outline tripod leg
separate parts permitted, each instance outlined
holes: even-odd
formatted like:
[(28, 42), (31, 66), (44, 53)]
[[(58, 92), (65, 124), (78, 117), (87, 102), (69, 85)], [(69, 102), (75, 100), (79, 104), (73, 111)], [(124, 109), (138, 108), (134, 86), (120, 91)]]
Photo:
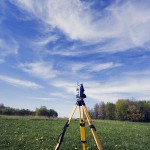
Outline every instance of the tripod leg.
[(80, 124), (80, 130), (81, 138), (82, 146), (82, 150), (86, 150), (86, 141), (85, 128), (85, 124), (83, 114), (83, 109), (80, 108), (80, 106), (79, 106), (79, 110)]
[(91, 129), (92, 133), (93, 136), (98, 149), (98, 150), (102, 150), (102, 146), (100, 142), (96, 133), (96, 129), (94, 125), (93, 126), (92, 121), (89, 114), (87, 109), (85, 105), (82, 105), (83, 109), (87, 119), (89, 125)]
[(59, 150), (59, 148), (62, 142), (66, 131), (69, 126), (69, 125), (74, 114), (76, 110), (77, 106), (77, 103), (74, 107), (74, 108), (68, 120), (64, 126), (61, 134), (59, 135), (56, 147), (55, 146), (55, 150)]

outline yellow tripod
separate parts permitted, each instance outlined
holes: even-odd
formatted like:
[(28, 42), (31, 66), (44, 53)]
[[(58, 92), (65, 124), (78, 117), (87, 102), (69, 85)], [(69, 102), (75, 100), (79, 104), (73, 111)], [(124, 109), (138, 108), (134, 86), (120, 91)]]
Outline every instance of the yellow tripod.
[(86, 142), (85, 125), (85, 121), (84, 116), (86, 116), (87, 120), (93, 136), (98, 149), (98, 150), (102, 150), (102, 146), (100, 142), (96, 133), (96, 129), (94, 125), (93, 124), (88, 111), (87, 109), (84, 101), (83, 98), (86, 98), (86, 95), (84, 93), (84, 89), (82, 84), (81, 83), (80, 90), (80, 94), (77, 95), (77, 99), (78, 98), (76, 103), (70, 116), (68, 120), (64, 126), (64, 127), (61, 134), (59, 136), (56, 147), (55, 146), (55, 150), (59, 150), (60, 146), (62, 142), (66, 131), (69, 126), (73, 116), (78, 106), (79, 111), (79, 115), (80, 127), (81, 140), (82, 144), (82, 150), (86, 150)]

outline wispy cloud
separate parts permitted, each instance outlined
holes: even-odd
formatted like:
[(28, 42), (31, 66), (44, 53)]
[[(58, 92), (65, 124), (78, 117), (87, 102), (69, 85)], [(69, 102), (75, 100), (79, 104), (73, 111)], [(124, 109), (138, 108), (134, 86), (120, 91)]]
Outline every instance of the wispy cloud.
[(107, 62), (109, 63), (94, 64), (93, 64), (90, 66), (88, 71), (93, 72), (98, 72), (104, 70), (113, 68), (121, 66), (123, 64), (116, 64), (112, 62)]
[(5, 82), (14, 86), (21, 87), (25, 87), (35, 89), (42, 88), (42, 86), (30, 81), (22, 80), (19, 79), (6, 76), (0, 75), (0, 80)]
[(0, 64), (4, 62), (4, 59), (0, 59)]
[(34, 1), (22, 0), (18, 0), (16, 1), (15, 1), (20, 7), (27, 10), (39, 18), (44, 22), (51, 25), (52, 27), (56, 27), (63, 31), (63, 32), (71, 38), (74, 39), (84, 39), (90, 37), (90, 35), (87, 31), (90, 27), (88, 22), (90, 21), (89, 15), (86, 15), (87, 11), (86, 12), (84, 11), (88, 8), (85, 6), (78, 0), (73, 1), (67, 0), (59, 1), (61, 0), (52, 1), (54, 0), (42, 1)]
[(71, 68), (73, 72), (77, 72), (83, 70), (85, 70), (89, 72), (99, 72), (103, 70), (109, 69), (121, 66), (122, 64), (115, 63), (111, 62), (101, 63), (95, 62), (85, 63), (79, 62), (81, 63), (74, 63), (71, 65), (72, 64), (68, 65), (72, 67), (69, 68)]
[(0, 1), (0, 23), (4, 21), (2, 20), (5, 20), (5, 14), (4, 16), (5, 12), (5, 8), (6, 6), (4, 1)]
[(86, 68), (92, 64), (90, 63), (80, 63), (82, 62), (78, 63), (69, 64), (69, 68), (71, 68), (73, 72), (77, 72)]
[(27, 97), (30, 99), (37, 100), (39, 100), (42, 101), (40, 100), (45, 101), (54, 101), (54, 99), (50, 97)]
[(147, 70), (142, 69), (142, 70), (139, 71), (139, 70), (128, 72), (125, 73), (125, 75), (132, 77), (141, 77), (142, 78), (146, 76), (149, 77), (150, 75), (150, 69), (145, 69)]
[[(114, 102), (121, 98), (131, 98), (133, 97), (137, 99), (148, 99), (150, 95), (149, 96), (150, 86), (150, 78), (148, 77), (142, 78), (138, 76), (127, 76), (124, 74), (123, 76), (116, 79), (110, 80), (104, 82), (92, 80), (86, 80), (82, 81), (84, 84), (85, 88), (85, 92), (87, 96), (88, 99), (99, 101), (103, 101), (107, 102), (109, 101)], [(75, 83), (68, 80), (55, 80), (49, 83), (55, 87), (65, 90), (68, 94), (73, 94), (74, 96), (77, 92), (76, 91), (76, 87)]]
[(34, 44), (36, 44), (38, 46), (44, 46), (48, 44), (57, 40), (59, 38), (55, 35), (51, 35), (47, 37), (44, 37), (40, 38), (35, 41), (34, 40)]
[(144, 79), (134, 78), (123, 78), (115, 81), (103, 83), (96, 83), (94, 82), (90, 84), (92, 86), (88, 86), (87, 84), (87, 92), (89, 96), (90, 97), (94, 99), (108, 101), (115, 101), (120, 98), (129, 98), (134, 97), (140, 99), (140, 98), (147, 99), (149, 96), (150, 84), (149, 86), (150, 79), (148, 78)]
[(55, 87), (63, 89), (69, 94), (70, 94), (74, 93), (75, 95), (76, 89), (77, 86), (74, 84), (75, 83), (68, 80), (64, 81), (66, 80), (62, 80), (58, 79), (60, 80), (55, 80), (50, 83), (52, 85)]
[(69, 96), (62, 92), (53, 92), (49, 94), (51, 98), (54, 98), (58, 100), (59, 99), (68, 99)]
[(100, 53), (101, 51), (112, 52), (127, 50), (131, 48), (138, 47), (145, 47), (145, 44), (150, 42), (150, 31), (149, 27), (150, 23), (150, 17), (149, 2), (148, 0), (144, 1), (128, 0), (123, 2), (119, 1), (113, 3), (109, 6), (104, 9), (103, 13), (99, 12), (95, 12), (95, 15), (93, 15), (93, 9), (91, 9), (88, 3), (83, 3), (82, 1), (76, 0), (75, 1), (65, 0), (62, 1), (58, 0), (53, 1), (53, 0), (44, 1), (22, 0), (17, 0), (13, 2), (23, 9), (26, 10), (42, 20), (44, 23), (48, 24), (52, 27), (56, 27), (64, 33), (71, 39), (76, 40), (80, 40), (92, 43), (93, 42), (97, 42), (101, 43), (106, 42), (98, 50)]
[(28, 73), (39, 78), (46, 79), (50, 79), (56, 77), (57, 73), (57, 71), (53, 69), (53, 67), (51, 63), (47, 62), (36, 62), (32, 63), (27, 63), (21, 64), (20, 63), (19, 68)]
[(19, 43), (18, 45), (17, 41), (12, 38), (10, 38), (9, 36), (6, 38), (1, 38), (0, 36), (0, 59), (3, 60), (4, 60), (6, 56), (13, 55), (17, 55), (18, 53), (19, 47)]
[[(27, 63), (21, 64), (17, 67), (25, 72), (29, 73), (29, 74), (37, 77), (41, 79), (48, 80), (50, 81), (52, 79), (57, 78), (58, 80), (62, 78), (70, 80), (74, 79), (75, 80), (79, 80), (88, 79), (95, 75), (94, 74), (92, 75), (93, 72), (99, 72), (105, 70), (107, 70), (121, 66), (122, 64), (115, 63), (111, 62), (102, 63), (94, 62), (75, 62), (75, 63), (71, 61), (61, 62), (63, 63), (56, 65), (56, 63), (54, 68), (54, 64), (47, 61), (39, 61), (41, 62)], [(58, 68), (57, 69), (55, 68), (57, 65)], [(62, 70), (64, 71), (61, 71)]]
[(80, 56), (78, 55), (82, 54), (84, 53), (81, 51), (76, 51), (78, 50), (74, 51), (76, 50), (73, 51), (69, 49), (67, 49), (69, 50), (56, 48), (53, 50), (54, 49), (46, 50), (43, 52), (46, 53), (46, 54), (55, 56), (56, 55), (68, 57), (71, 56)]

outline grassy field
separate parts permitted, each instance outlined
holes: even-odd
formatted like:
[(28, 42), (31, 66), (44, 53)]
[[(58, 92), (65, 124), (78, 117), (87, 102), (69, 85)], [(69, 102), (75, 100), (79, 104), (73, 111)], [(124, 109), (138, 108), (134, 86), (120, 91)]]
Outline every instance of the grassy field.
[[(47, 119), (24, 117), (4, 117), (0, 116), (0, 150), (53, 150), (56, 144), (57, 138), (61, 131), (66, 121), (65, 119)], [(96, 127), (98, 136), (100, 137), (102, 145), (104, 150), (150, 150), (150, 123), (134, 123), (130, 122), (108, 121), (104, 121), (94, 120), (94, 124)], [(64, 141), (59, 149), (64, 150), (72, 150), (76, 149), (81, 150), (80, 134), (79, 129), (79, 120), (72, 120), (71, 124), (66, 133)], [(95, 150), (97, 149), (90, 131), (88, 125), (86, 125), (87, 147), (88, 150)]]

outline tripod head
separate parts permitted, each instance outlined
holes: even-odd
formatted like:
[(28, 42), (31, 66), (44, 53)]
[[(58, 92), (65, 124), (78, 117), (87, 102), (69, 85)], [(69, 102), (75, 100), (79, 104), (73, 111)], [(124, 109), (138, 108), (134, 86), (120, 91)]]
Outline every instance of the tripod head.
[(78, 99), (82, 100), (87, 97), (86, 96), (84, 93), (85, 90), (84, 89), (83, 84), (79, 84), (81, 85), (77, 85), (81, 87), (77, 88), (78, 94), (76, 96), (77, 100)]

